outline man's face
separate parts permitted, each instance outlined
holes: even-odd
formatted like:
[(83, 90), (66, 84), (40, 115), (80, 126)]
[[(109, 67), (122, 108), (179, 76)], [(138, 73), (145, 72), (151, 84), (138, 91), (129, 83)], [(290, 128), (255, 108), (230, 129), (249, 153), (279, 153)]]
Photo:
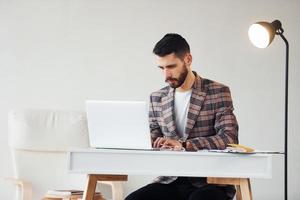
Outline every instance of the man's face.
[(185, 57), (183, 60), (179, 58), (173, 53), (162, 57), (157, 56), (157, 60), (159, 68), (161, 68), (163, 72), (165, 80), (165, 82), (169, 84), (171, 88), (177, 88), (181, 86), (184, 82), (187, 76), (188, 72), (188, 67), (185, 61), (186, 59)]

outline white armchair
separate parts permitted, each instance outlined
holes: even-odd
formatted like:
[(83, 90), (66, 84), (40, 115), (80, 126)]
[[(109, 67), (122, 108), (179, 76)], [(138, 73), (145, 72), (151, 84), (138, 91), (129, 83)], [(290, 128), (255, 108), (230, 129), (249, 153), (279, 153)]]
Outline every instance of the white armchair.
[[(13, 163), (15, 177), (10, 179), (14, 183), (19, 186), (18, 193), (19, 199), (26, 200), (39, 200), (43, 198), (47, 190), (60, 189), (79, 189), (83, 190), (87, 177), (79, 174), (68, 174), (67, 169), (67, 156), (66, 151), (70, 148), (85, 148), (89, 146), (87, 125), (86, 120), (86, 116), (84, 112), (70, 111), (33, 110), (21, 110), (19, 111), (11, 111), (9, 114), (9, 144), (12, 151)], [(112, 196), (114, 200), (119, 200), (123, 199), (123, 192), (121, 182), (101, 182), (112, 186)]]

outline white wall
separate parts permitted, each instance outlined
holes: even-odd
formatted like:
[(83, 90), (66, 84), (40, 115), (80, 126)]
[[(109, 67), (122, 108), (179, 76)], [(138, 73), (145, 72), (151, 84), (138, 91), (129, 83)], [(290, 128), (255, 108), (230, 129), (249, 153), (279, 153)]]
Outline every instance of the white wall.
[[(290, 157), (289, 185), (290, 199), (299, 199), (300, 193), (297, 187), (300, 183), (299, 141), (298, 128), (300, 109), (299, 78), (300, 57), (296, 55), (300, 52), (300, 16), (299, 12), (300, 1), (294, 0), (243, 0), (199, 0), (185, 1), (163, 0), (158, 1), (134, 0), (129, 1), (105, 0), (0, 0), (0, 139), (1, 162), (0, 167), (0, 199), (13, 199), (13, 187), (3, 182), (2, 178), (13, 174), (7, 141), (7, 111), (14, 108), (84, 109), (84, 100), (92, 99), (146, 100), (150, 92), (164, 86), (161, 72), (155, 66), (154, 57), (151, 52), (154, 45), (165, 33), (174, 32), (182, 34), (190, 44), (194, 58), (193, 67), (203, 76), (226, 84), (231, 87), (237, 117), (240, 125), (240, 143), (260, 149), (283, 150), (284, 72), (285, 47), (283, 42), (278, 36), (268, 49), (262, 50), (253, 47), (247, 37), (247, 31), (250, 24), (257, 21), (280, 19), (285, 30), (285, 36), (290, 40), (290, 100), (289, 143)], [(275, 156), (273, 178), (269, 180), (253, 180), (254, 199), (266, 199), (278, 200), (283, 198), (283, 156)], [(126, 193), (148, 182), (150, 177), (131, 177), (126, 185)]]

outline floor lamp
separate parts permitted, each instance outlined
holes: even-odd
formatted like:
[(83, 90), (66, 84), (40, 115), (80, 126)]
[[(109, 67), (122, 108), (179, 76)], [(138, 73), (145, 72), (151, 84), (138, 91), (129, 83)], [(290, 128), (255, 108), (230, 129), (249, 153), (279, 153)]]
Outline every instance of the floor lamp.
[(276, 20), (271, 23), (265, 22), (258, 22), (250, 26), (248, 33), (250, 41), (257, 47), (260, 48), (265, 48), (269, 46), (273, 40), (275, 36), (275, 35), (279, 35), (283, 40), (285, 42), (286, 48), (286, 55), (285, 76), (285, 113), (284, 136), (284, 199), (287, 200), (288, 198), (288, 79), (289, 65), (288, 67), (289, 61), (289, 44), (287, 40), (284, 36), (283, 34), (284, 30), (283, 29), (280, 20)]

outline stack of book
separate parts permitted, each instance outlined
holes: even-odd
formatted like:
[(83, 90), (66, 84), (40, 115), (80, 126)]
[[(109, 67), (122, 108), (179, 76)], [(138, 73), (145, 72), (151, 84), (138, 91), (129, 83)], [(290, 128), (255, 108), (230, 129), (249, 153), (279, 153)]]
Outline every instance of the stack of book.
[[(42, 200), (81, 200), (83, 196), (83, 191), (77, 190), (49, 190), (46, 194), (44, 199)], [(95, 193), (94, 198), (96, 200), (104, 200), (104, 199), (101, 194), (102, 193)]]

